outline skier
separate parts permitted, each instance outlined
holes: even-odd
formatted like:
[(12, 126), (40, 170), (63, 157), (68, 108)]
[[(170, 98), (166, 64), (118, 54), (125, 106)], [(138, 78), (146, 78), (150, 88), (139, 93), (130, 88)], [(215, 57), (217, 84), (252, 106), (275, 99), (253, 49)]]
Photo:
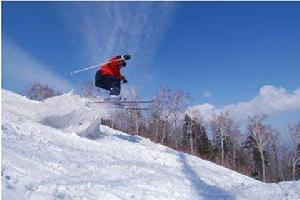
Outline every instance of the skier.
[(113, 57), (106, 63), (100, 66), (100, 67), (97, 71), (95, 77), (95, 86), (106, 90), (110, 91), (110, 98), (114, 99), (118, 99), (121, 100), (120, 94), (121, 90), (121, 82), (126, 83), (128, 82), (126, 78), (119, 72), (121, 68), (126, 66), (126, 64), (125, 60), (130, 60), (131, 56), (127, 54), (125, 55), (118, 55)]

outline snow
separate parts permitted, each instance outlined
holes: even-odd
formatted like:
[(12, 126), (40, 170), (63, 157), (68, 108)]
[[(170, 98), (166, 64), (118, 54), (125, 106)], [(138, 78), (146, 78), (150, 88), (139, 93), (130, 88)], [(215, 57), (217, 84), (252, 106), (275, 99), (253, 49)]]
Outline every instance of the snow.
[(33, 101), (9, 91), (2, 90), (2, 167), (1, 171), (2, 183), (2, 199), (14, 200), (27, 199), (37, 200), (46, 199), (106, 199), (110, 200), (125, 199), (178, 199), (182, 200), (209, 199), (300, 199), (300, 181), (294, 182), (284, 182), (277, 184), (266, 184), (215, 164), (152, 142), (147, 139), (138, 136), (134, 136), (100, 125), (100, 118), (108, 115), (113, 112), (104, 105), (95, 105), (88, 100), (71, 93), (51, 98), (43, 102)]

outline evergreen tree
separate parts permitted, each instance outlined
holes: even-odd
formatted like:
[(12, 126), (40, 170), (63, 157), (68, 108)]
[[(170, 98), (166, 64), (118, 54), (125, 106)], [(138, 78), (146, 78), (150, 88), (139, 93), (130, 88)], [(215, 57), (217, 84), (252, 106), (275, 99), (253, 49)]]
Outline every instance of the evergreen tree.
[(228, 112), (224, 113), (221, 113), (217, 115), (213, 116), (213, 118), (210, 123), (211, 128), (213, 137), (213, 155), (217, 157), (220, 157), (220, 161), (221, 165), (224, 165), (225, 158), (229, 157), (228, 153), (233, 152), (236, 150), (236, 144), (237, 142), (235, 137), (238, 137), (239, 133), (239, 128), (237, 124), (234, 120), (229, 114)]
[(194, 142), (195, 136), (192, 129), (192, 121), (191, 117), (189, 117), (186, 113), (184, 117), (183, 131), (182, 146), (183, 144), (184, 148), (188, 148), (190, 149), (190, 153), (193, 154), (194, 152)]
[[(243, 143), (243, 147), (248, 150), (249, 153), (251, 157), (252, 163), (251, 172), (251, 176), (258, 180), (262, 180), (262, 161), (259, 149), (258, 148), (257, 144), (253, 137), (254, 136), (249, 135), (246, 139), (247, 140)], [(267, 161), (266, 156), (266, 152), (264, 151), (265, 160), (265, 164)]]
[(209, 158), (211, 153), (211, 143), (209, 139), (208, 138), (207, 132), (205, 126), (204, 128), (204, 124), (195, 120), (192, 120), (192, 130), (196, 137), (195, 143), (195, 147), (200, 155), (206, 158)]

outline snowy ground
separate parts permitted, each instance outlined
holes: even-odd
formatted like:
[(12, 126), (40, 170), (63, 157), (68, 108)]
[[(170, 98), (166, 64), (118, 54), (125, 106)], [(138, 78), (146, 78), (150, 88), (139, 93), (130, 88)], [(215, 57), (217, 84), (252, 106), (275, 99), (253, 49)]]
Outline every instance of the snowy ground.
[[(144, 138), (129, 135), (100, 125), (99, 117), (107, 115), (111, 112), (105, 106), (92, 108), (93, 104), (86, 105), (89, 101), (72, 94), (67, 94), (41, 102), (31, 101), (23, 97), (2, 89), (2, 172), (2, 199), (9, 200), (34, 199), (38, 200), (45, 199), (169, 199), (191, 200), (198, 199), (300, 199), (300, 182), (285, 182), (278, 184), (265, 184), (207, 161), (182, 153), (152, 142)], [(99, 138), (93, 140), (87, 138)]]

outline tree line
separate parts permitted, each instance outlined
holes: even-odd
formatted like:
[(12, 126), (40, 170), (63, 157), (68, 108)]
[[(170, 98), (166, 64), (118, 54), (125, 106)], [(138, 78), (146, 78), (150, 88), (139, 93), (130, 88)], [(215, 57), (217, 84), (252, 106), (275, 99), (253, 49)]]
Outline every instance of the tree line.
[[(289, 130), (283, 135), (290, 138), (291, 142), (283, 141), (278, 130), (267, 123), (268, 116), (264, 115), (249, 116), (244, 127), (228, 112), (224, 112), (213, 114), (210, 120), (205, 120), (200, 115), (194, 116), (186, 112), (188, 106), (191, 99), (190, 95), (183, 91), (177, 91), (166, 88), (161, 88), (155, 96), (154, 101), (147, 112), (136, 110), (121, 110), (115, 111), (113, 116), (108, 119), (102, 119), (102, 123), (111, 127), (128, 133), (145, 137), (155, 142), (190, 154), (213, 162), (259, 180), (266, 182), (277, 182), (289, 180), (296, 180), (300, 178), (300, 120), (287, 125)], [(30, 99), (41, 100), (61, 94), (46, 84), (36, 82), (29, 85), (26, 90), (26, 94)], [(99, 95), (100, 91), (94, 88), (92, 82), (84, 82), (77, 91), (79, 95), (86, 97), (93, 97)], [(138, 98), (136, 93), (131, 97)]]
[(227, 112), (213, 114), (211, 120), (205, 120), (202, 118), (193, 116), (186, 112), (185, 114), (190, 96), (182, 91), (174, 91), (170, 89), (162, 88), (156, 95), (153, 103), (148, 112), (142, 111), (116, 111), (114, 117), (104, 120), (103, 123), (114, 128), (128, 133), (145, 137), (155, 142), (190, 154), (213, 162), (259, 180), (266, 182), (277, 182), (289, 180), (296, 180), (300, 178), (300, 120), (288, 125), (287, 133), (284, 133), (286, 137), (290, 137), (291, 143), (282, 140), (279, 131), (267, 123), (268, 116), (264, 115), (249, 116), (243, 128), (237, 120)]

